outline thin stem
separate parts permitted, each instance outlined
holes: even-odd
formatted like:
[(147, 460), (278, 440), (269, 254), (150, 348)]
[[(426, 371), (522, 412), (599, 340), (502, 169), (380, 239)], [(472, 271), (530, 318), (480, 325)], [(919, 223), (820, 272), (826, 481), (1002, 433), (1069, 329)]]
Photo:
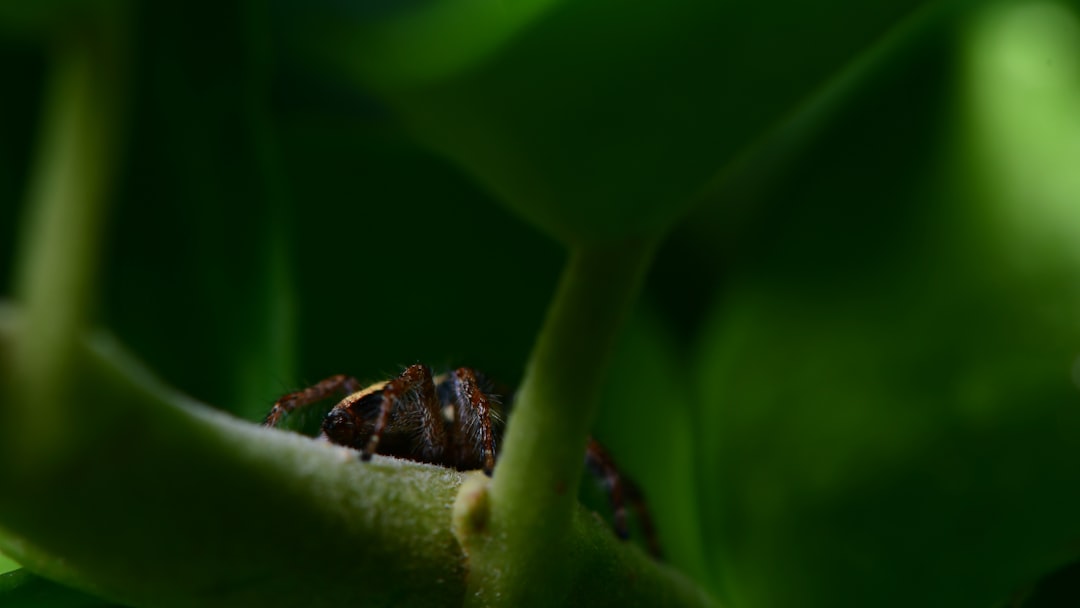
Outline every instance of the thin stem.
[(95, 282), (104, 221), (115, 162), (123, 75), (123, 46), (120, 8), (110, 4), (108, 8), (65, 31), (56, 49), (52, 76), (46, 99), (41, 140), (27, 203), (27, 215), (18, 257), (16, 293), (26, 312), (26, 328), (17, 344), (15, 373), (22, 406), (12, 413), (16, 417), (9, 428), (23, 429), (12, 441), (41, 454), (64, 442), (63, 433), (72, 426), (61, 424), (73, 349), (80, 329), (84, 326), (95, 299)]
[(464, 541), (470, 553), (469, 601), (476, 605), (497, 606), (555, 605), (563, 601), (568, 579), (569, 532), (589, 429), (596, 413), (599, 393), (614, 341), (634, 303), (653, 252), (653, 242), (638, 241), (612, 245), (579, 247), (573, 252), (532, 356), (504, 439), (504, 445), (490, 490), (490, 514), (483, 538)]

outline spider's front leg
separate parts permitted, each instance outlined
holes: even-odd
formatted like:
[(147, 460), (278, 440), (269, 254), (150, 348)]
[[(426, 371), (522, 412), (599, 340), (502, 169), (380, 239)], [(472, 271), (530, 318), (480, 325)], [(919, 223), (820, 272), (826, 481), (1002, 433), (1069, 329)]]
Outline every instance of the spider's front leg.
[(442, 383), (449, 388), (454, 409), (452, 448), (454, 452), (455, 466), (460, 469), (473, 469), (480, 467), (488, 477), (492, 475), (495, 462), (495, 432), (492, 424), (500, 422), (496, 399), (483, 390), (475, 372), (468, 368), (458, 368)]
[(407, 428), (418, 430), (422, 442), (419, 461), (443, 464), (448, 442), (446, 430), (430, 369), (423, 365), (417, 364), (409, 367), (397, 378), (388, 381), (382, 389), (382, 398), (372, 432), (361, 454), (361, 459), (368, 462), (377, 451), (379, 443), (393, 416), (404, 420), (400, 423)]
[(298, 409), (312, 405), (333, 396), (350, 394), (360, 390), (360, 384), (355, 378), (344, 375), (336, 375), (325, 379), (312, 386), (305, 389), (287, 394), (277, 400), (263, 422), (263, 426), (275, 427), (285, 415)]

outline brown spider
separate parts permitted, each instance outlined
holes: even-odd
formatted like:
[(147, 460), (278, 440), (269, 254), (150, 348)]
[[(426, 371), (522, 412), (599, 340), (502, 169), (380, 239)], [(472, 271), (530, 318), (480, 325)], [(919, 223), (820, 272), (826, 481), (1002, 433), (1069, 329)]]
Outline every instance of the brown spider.
[[(375, 453), (447, 467), (462, 471), (481, 469), (490, 477), (494, 468), (504, 425), (502, 405), (483, 376), (468, 368), (459, 368), (452, 372), (434, 377), (427, 366), (417, 364), (409, 367), (397, 377), (364, 387), (354, 378), (344, 375), (332, 376), (308, 388), (285, 395), (277, 400), (263, 422), (264, 426), (275, 427), (289, 413), (336, 396), (344, 396), (323, 419), (319, 438), (361, 451), (361, 459), (368, 462)], [(623, 539), (628, 537), (626, 501), (633, 507), (652, 554), (661, 555), (651, 519), (640, 492), (634, 483), (620, 474), (608, 453), (595, 439), (589, 438), (585, 456), (588, 467), (605, 485), (613, 511), (615, 532)]]

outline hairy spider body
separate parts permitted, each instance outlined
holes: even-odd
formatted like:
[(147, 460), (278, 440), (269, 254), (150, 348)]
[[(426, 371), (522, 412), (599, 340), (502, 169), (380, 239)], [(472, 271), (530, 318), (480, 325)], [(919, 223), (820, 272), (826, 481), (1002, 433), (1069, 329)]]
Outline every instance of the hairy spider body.
[(451, 373), (433, 377), (429, 368), (422, 365), (412, 365), (396, 378), (364, 387), (354, 378), (342, 375), (330, 377), (309, 388), (286, 395), (277, 401), (264, 421), (265, 426), (276, 426), (286, 413), (338, 395), (345, 395), (324, 418), (320, 437), (333, 443), (361, 450), (362, 459), (368, 460), (376, 453), (463, 470), (483, 469), (489, 476), (494, 468), (497, 446), (503, 425), (503, 417), (499, 398), (491, 393), (483, 376), (467, 368), (460, 368)]
[[(374, 453), (438, 465), (463, 471), (481, 469), (490, 477), (494, 468), (504, 425), (502, 405), (484, 376), (468, 368), (459, 368), (453, 372), (433, 377), (430, 368), (420, 364), (410, 366), (396, 378), (364, 386), (351, 376), (339, 375), (330, 377), (308, 388), (288, 394), (278, 399), (264, 421), (265, 426), (275, 427), (288, 413), (334, 397), (344, 397), (327, 413), (322, 422), (320, 438), (337, 444), (360, 450), (362, 460), (369, 461)], [(618, 472), (613, 460), (595, 439), (589, 438), (585, 456), (587, 466), (605, 485), (614, 514), (616, 532), (622, 539), (628, 536), (625, 506), (628, 500), (634, 509), (652, 553), (659, 557), (660, 551), (648, 511), (637, 487)]]

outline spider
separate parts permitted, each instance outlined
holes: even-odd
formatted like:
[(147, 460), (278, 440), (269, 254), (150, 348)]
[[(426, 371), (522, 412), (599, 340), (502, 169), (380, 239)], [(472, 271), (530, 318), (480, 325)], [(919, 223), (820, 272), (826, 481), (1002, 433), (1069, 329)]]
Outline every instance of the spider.
[[(333, 397), (344, 396), (323, 418), (319, 439), (360, 450), (362, 461), (369, 461), (375, 453), (467, 471), (481, 469), (489, 476), (493, 474), (504, 424), (502, 402), (492, 391), (490, 382), (481, 374), (469, 368), (459, 368), (450, 373), (434, 376), (427, 366), (417, 364), (408, 367), (396, 378), (365, 386), (349, 375), (334, 375), (305, 389), (287, 394), (277, 400), (263, 422), (263, 426), (274, 427), (289, 413)], [(613, 511), (615, 532), (622, 539), (628, 538), (626, 502), (633, 508), (652, 555), (659, 557), (660, 551), (650, 516), (638, 487), (619, 472), (613, 460), (599, 442), (590, 437), (585, 454), (586, 465), (604, 484)]]

